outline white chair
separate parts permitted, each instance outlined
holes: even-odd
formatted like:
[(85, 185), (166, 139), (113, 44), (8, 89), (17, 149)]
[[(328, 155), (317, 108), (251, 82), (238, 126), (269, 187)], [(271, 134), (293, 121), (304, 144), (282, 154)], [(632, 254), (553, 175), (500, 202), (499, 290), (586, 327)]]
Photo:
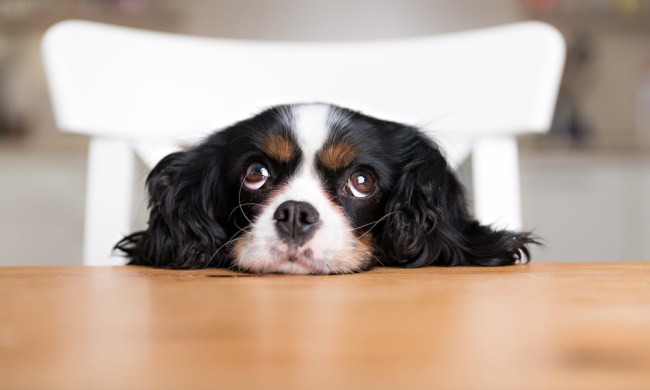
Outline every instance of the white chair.
[(353, 108), (373, 116), (421, 126), (443, 146), (453, 167), (459, 165), (472, 151), (475, 216), (483, 222), (519, 229), (521, 220), (516, 136), (523, 133), (544, 132), (549, 128), (564, 61), (564, 44), (559, 32), (546, 24), (530, 22), (439, 36), (389, 40), (318, 43), (273, 42), (199, 38), (133, 29), (82, 21), (65, 21), (52, 26), (44, 36), (42, 50), (58, 127), (65, 131), (90, 135), (84, 250), (84, 264), (122, 264), (123, 258), (109, 258), (113, 244), (131, 229), (134, 159), (136, 154), (150, 167), (185, 142), (193, 142), (208, 133), (256, 113), (267, 106), (284, 103), (322, 101)]

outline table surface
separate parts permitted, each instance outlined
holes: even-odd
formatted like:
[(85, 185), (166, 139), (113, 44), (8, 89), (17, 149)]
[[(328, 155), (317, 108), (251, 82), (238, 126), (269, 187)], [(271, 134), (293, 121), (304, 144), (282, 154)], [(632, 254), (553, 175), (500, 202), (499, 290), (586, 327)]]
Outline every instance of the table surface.
[(135, 267), (22, 267), (0, 268), (0, 389), (62, 389), (125, 388), (144, 389), (236, 388), (327, 389), (341, 388), (544, 389), (650, 389), (650, 263), (537, 264), (496, 268), (426, 268), (413, 270), (384, 268), (361, 274), (337, 276), (297, 276), (240, 274), (218, 269), (175, 271)]

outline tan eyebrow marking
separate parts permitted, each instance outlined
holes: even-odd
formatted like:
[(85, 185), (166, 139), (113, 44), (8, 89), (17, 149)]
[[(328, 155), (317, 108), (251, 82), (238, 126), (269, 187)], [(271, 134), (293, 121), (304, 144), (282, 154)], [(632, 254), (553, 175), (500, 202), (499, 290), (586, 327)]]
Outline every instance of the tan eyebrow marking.
[(359, 152), (355, 146), (346, 141), (340, 141), (338, 143), (326, 146), (320, 154), (320, 160), (328, 169), (335, 170), (347, 167), (353, 163), (355, 159), (359, 156)]
[(266, 154), (270, 157), (280, 162), (288, 162), (294, 157), (295, 153), (295, 148), (292, 142), (287, 138), (281, 135), (277, 134), (272, 134), (264, 141), (263, 145), (263, 149)]

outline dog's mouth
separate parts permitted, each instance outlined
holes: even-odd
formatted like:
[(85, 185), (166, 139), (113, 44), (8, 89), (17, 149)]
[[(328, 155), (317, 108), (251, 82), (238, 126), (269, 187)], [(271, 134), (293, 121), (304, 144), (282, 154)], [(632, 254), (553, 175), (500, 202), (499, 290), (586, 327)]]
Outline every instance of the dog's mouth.
[(359, 238), (347, 233), (350, 229), (335, 228), (330, 225), (325, 224), (306, 240), (287, 240), (280, 236), (274, 226), (272, 220), (257, 219), (250, 230), (246, 232), (235, 241), (231, 253), (233, 265), (241, 271), (256, 274), (266, 273), (289, 274), (313, 274), (317, 275), (334, 274), (346, 274), (358, 272), (371, 266), (373, 258), (372, 252), (373, 246), (371, 235), (367, 234)]
[(276, 272), (281, 273), (317, 274), (327, 274), (331, 273), (331, 268), (327, 262), (315, 258), (313, 250), (309, 247), (294, 245), (287, 245), (283, 243), (270, 250), (270, 256)]

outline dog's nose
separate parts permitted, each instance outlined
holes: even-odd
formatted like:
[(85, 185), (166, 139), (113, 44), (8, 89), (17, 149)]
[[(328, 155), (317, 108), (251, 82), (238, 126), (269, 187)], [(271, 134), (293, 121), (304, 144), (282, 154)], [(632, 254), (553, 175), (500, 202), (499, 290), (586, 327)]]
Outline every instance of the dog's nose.
[(281, 239), (289, 243), (301, 246), (312, 237), (320, 224), (319, 213), (310, 203), (299, 201), (286, 201), (279, 205), (274, 213), (273, 217), (276, 221), (276, 229)]

